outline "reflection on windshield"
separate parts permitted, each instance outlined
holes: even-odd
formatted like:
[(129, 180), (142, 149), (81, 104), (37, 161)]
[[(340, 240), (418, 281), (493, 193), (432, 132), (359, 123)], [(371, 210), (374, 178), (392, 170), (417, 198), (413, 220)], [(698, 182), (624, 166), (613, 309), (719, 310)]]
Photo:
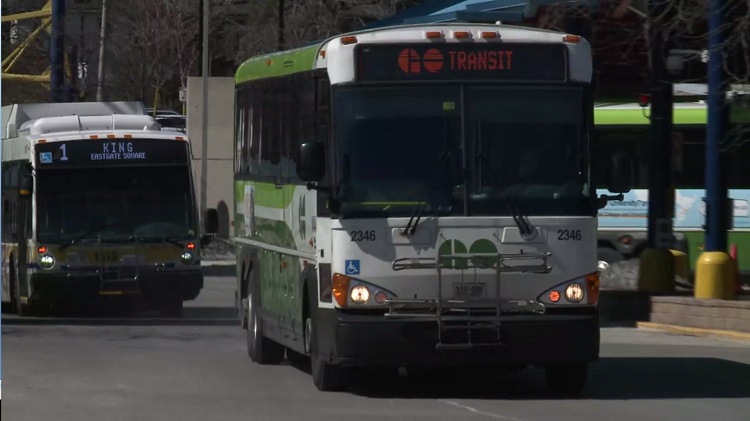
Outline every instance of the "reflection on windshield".
[(338, 145), (338, 167), (341, 174), (338, 194), (342, 205), (342, 213), (362, 213), (388, 210), (392, 213), (410, 215), (418, 202), (428, 201), (427, 213), (438, 211), (449, 214), (463, 214), (463, 199), (453, 200), (450, 189), (462, 182), (460, 140), (460, 91), (456, 89), (395, 88), (356, 88), (338, 90), (335, 95), (340, 106), (336, 109), (336, 134)]
[[(462, 86), (421, 86), (417, 87), (342, 87), (335, 91), (335, 107), (338, 179), (338, 196), (343, 216), (387, 211), (391, 215), (410, 215), (418, 202), (427, 201), (426, 214), (464, 215), (464, 190), (468, 187), (468, 215), (508, 215), (507, 197), (518, 203), (521, 213), (528, 215), (576, 215), (592, 213), (586, 192), (588, 159), (582, 147), (583, 95), (579, 88), (548, 88), (469, 86), (464, 88), (464, 127), (461, 120)], [(465, 135), (466, 153), (462, 150), (462, 130)], [(464, 158), (467, 172), (463, 174)]]
[(91, 233), (91, 237), (110, 241), (130, 238), (134, 235), (145, 238), (183, 237), (195, 235), (195, 218), (191, 191), (190, 174), (187, 166), (84, 169), (73, 169), (61, 171), (37, 171), (37, 239), (42, 242), (69, 242)]

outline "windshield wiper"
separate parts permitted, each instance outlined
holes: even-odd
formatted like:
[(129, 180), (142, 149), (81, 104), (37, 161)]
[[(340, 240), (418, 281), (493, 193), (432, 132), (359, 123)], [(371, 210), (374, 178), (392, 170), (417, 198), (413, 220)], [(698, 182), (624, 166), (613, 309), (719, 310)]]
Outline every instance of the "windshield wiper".
[(503, 194), (504, 201), (508, 210), (517, 226), (523, 237), (530, 235), (532, 233), (532, 229), (530, 225), (527, 221), (525, 216), (521, 214), (516, 212), (516, 206), (514, 206), (515, 202), (511, 199), (506, 190)]
[[(401, 231), (401, 235), (406, 237), (410, 237), (414, 235), (422, 215), (427, 206), (426, 202), (418, 202), (414, 210), (406, 227)], [(414, 219), (416, 215), (416, 222)]]
[(76, 243), (81, 241), (85, 239), (91, 235), (103, 230), (113, 228), (119, 227), (123, 227), (127, 228), (128, 226), (124, 224), (119, 223), (117, 224), (105, 224), (97, 227), (89, 231), (84, 234), (73, 239), (60, 247), (60, 251), (64, 250)]

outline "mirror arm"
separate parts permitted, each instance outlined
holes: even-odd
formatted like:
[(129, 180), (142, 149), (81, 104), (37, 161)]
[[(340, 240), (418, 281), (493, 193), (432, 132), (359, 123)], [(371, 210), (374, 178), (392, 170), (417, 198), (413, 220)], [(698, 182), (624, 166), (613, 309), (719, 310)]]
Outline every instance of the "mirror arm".
[(597, 199), (597, 203), (598, 209), (601, 209), (605, 207), (609, 201), (623, 201), (624, 199), (624, 194), (620, 193), (621, 194), (613, 195), (608, 195), (604, 194), (599, 196)]

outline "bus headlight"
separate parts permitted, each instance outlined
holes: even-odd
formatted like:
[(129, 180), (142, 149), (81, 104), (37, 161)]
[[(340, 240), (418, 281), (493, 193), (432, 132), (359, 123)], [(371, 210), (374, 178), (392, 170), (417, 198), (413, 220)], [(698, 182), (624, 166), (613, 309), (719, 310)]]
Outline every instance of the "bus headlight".
[(370, 291), (366, 286), (362, 285), (357, 285), (351, 289), (350, 297), (353, 302), (357, 304), (361, 304), (365, 303), (369, 300), (370, 296)]
[(181, 260), (184, 261), (182, 262), (187, 264), (193, 261), (193, 257), (192, 253), (188, 252), (184, 252), (181, 256)]
[(580, 284), (576, 283), (572, 283), (566, 288), (565, 293), (567, 300), (571, 302), (576, 303), (580, 302), (584, 298), (585, 292), (584, 294), (584, 289)]
[(39, 258), (39, 263), (42, 268), (46, 270), (52, 269), (54, 267), (55, 263), (55, 259), (52, 255), (46, 254), (48, 255), (44, 255)]

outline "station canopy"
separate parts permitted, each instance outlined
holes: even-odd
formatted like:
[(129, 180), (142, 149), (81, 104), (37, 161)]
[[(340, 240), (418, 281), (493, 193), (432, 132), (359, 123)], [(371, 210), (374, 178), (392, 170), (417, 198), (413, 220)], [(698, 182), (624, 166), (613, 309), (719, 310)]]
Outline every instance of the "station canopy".
[(498, 22), (519, 23), (526, 19), (535, 17), (540, 7), (558, 4), (565, 2), (570, 7), (585, 7), (596, 8), (601, 0), (427, 0), (423, 3), (388, 18), (380, 20), (362, 28), (363, 29), (372, 29), (396, 25), (457, 22), (476, 23), (493, 23)]

